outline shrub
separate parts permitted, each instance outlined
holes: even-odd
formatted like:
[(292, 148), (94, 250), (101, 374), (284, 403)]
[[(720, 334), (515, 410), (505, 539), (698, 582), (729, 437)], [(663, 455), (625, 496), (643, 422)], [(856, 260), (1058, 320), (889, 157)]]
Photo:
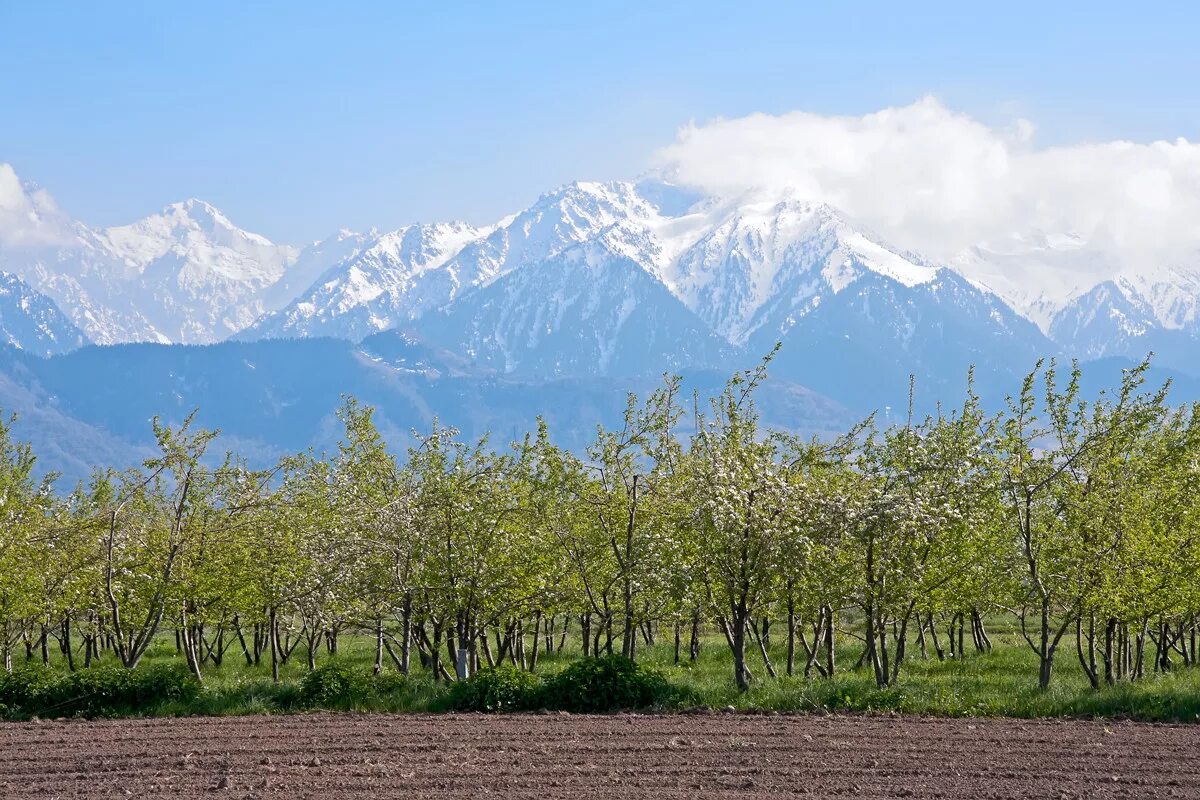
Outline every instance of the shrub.
[(201, 684), (184, 664), (172, 665), (162, 664), (124, 671), (128, 677), (125, 690), (127, 700), (135, 706), (167, 701), (186, 703), (193, 701), (201, 691)]
[(0, 685), (0, 700), (11, 707), (10, 711), (30, 715), (95, 717), (123, 713), (137, 713), (167, 702), (191, 702), (198, 694), (201, 686), (184, 666), (156, 665), (132, 670), (114, 666), (100, 666), (59, 675), (44, 669), (23, 670), (6, 677)]
[(453, 683), (446, 702), (450, 708), (462, 711), (496, 712), (521, 710), (533, 707), (536, 702), (540, 686), (538, 676), (503, 664), (495, 668), (482, 669), (466, 680)]
[(233, 695), (232, 703), (256, 702), (282, 710), (287, 711), (298, 709), (305, 706), (300, 685), (294, 682), (287, 682), (273, 683), (268, 680), (261, 684), (248, 687), (242, 693)]
[(10, 674), (0, 673), (0, 702), (10, 707), (10, 713), (14, 714), (38, 704), (41, 698), (55, 678), (55, 674), (50, 670), (37, 666), (17, 670)]
[(618, 655), (587, 658), (574, 662), (546, 681), (538, 701), (546, 708), (578, 712), (597, 712), (671, 705), (678, 703), (681, 698), (680, 692), (668, 682), (661, 673), (643, 667), (629, 659)]
[(380, 697), (393, 697), (405, 694), (409, 691), (409, 685), (407, 677), (397, 672), (384, 671), (372, 677), (371, 687), (376, 695)]
[(301, 679), (297, 700), (300, 706), (310, 708), (348, 709), (361, 706), (367, 702), (371, 695), (371, 681), (369, 676), (342, 663), (334, 661), (323, 665), (308, 673)]

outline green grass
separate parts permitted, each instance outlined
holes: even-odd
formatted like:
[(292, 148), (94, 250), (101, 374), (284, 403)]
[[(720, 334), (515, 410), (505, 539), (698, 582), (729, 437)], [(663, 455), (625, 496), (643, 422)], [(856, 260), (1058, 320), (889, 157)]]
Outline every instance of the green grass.
[[(896, 712), (944, 716), (1067, 717), (1126, 717), (1151, 720), (1200, 721), (1200, 669), (1178, 669), (1165, 675), (1148, 675), (1145, 679), (1092, 691), (1078, 664), (1073, 650), (1060, 649), (1050, 690), (1041, 693), (1037, 686), (1037, 659), (1025, 643), (1012, 635), (991, 635), (996, 647), (991, 653), (969, 653), (963, 658), (940, 662), (931, 654), (927, 661), (911, 649), (895, 686), (879, 690), (869, 670), (849, 671), (861, 653), (861, 649), (841, 648), (838, 653), (840, 670), (833, 679), (767, 678), (760, 658), (750, 660), (757, 679), (746, 694), (739, 694), (733, 684), (731, 662), (718, 641), (707, 642), (696, 665), (669, 666), (669, 653), (654, 652), (671, 682), (693, 689), (705, 707), (732, 707), (738, 710)], [(781, 648), (770, 656), (781, 674), (786, 657)]]
[[(838, 652), (840, 671), (833, 679), (769, 678), (756, 651), (749, 662), (756, 678), (749, 692), (740, 694), (733, 682), (730, 656), (722, 638), (705, 638), (698, 662), (674, 665), (670, 643), (641, 647), (638, 662), (661, 671), (692, 705), (748, 711), (802, 712), (807, 711), (895, 712), (947, 716), (1068, 717), (1107, 717), (1200, 722), (1200, 669), (1177, 669), (1165, 675), (1148, 674), (1144, 680), (1091, 691), (1070, 647), (1061, 648), (1051, 687), (1046, 693), (1037, 690), (1037, 663), (1034, 654), (1012, 632), (995, 632), (993, 652), (942, 662), (922, 659), (913, 646), (896, 685), (880, 691), (867, 670), (849, 671), (861, 653), (849, 640)], [(298, 650), (281, 670), (281, 683), (271, 682), (269, 665), (250, 667), (232, 650), (221, 668), (206, 665), (204, 686), (193, 699), (156, 702), (113, 713), (155, 716), (284, 713), (306, 709), (301, 700), (301, 684), (308, 671), (304, 653)], [(406, 680), (368, 681), (364, 690), (330, 707), (346, 710), (401, 712), (447, 709), (447, 686), (418, 669)], [(373, 640), (346, 636), (342, 641), (336, 662), (367, 677), (373, 657)], [(144, 665), (182, 665), (171, 641), (164, 639), (149, 652)], [(554, 675), (579, 655), (569, 647), (563, 654), (543, 655), (537, 668), (540, 676)], [(781, 673), (785, 660), (781, 637), (775, 637), (771, 657)], [(0, 709), (0, 716), (23, 717), (18, 709)], [(66, 671), (57, 659), (50, 668), (58, 674)], [(328, 663), (330, 658), (323, 653), (317, 663)], [(15, 665), (18, 670), (26, 667), (19, 657)]]

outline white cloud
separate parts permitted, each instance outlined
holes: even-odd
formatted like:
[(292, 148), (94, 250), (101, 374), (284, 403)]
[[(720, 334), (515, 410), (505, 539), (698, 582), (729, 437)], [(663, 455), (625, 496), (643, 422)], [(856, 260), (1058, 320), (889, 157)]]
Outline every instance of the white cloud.
[(911, 104), (857, 117), (794, 112), (777, 116), (758, 114), (688, 126), (680, 131), (676, 141), (659, 153), (660, 167), (678, 182), (721, 195), (736, 195), (749, 191), (790, 192), (837, 206), (897, 244), (939, 259), (949, 259), (968, 246), (1034, 233), (1073, 234), (1126, 270), (1186, 258), (1195, 263), (1200, 244), (1200, 145), (1183, 139), (1145, 143), (1116, 141), (1038, 148), (1032, 123), (1017, 119), (1007, 130), (989, 126), (927, 97)]
[(0, 162), (0, 246), (19, 247), (33, 247), (66, 243), (70, 241), (70, 221), (58, 208), (50, 194), (45, 190), (22, 182), (10, 164)]

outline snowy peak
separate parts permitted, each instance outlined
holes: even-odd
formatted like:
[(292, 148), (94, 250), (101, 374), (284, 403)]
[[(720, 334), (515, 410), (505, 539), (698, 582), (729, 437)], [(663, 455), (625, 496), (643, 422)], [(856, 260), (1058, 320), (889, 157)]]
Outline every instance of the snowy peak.
[(656, 209), (638, 194), (633, 184), (622, 182), (606, 183), (576, 182), (541, 196), (531, 207), (500, 223), (490, 235), (468, 246), (455, 258), (451, 268), (464, 285), (487, 282), (510, 270), (554, 256), (570, 246), (591, 239), (613, 225), (626, 222), (649, 222), (657, 217)]
[(239, 338), (292, 338), (323, 335), (358, 340), (375, 333), (404, 324), (430, 308), (445, 303), (457, 295), (462, 283), (457, 273), (442, 268), (469, 242), (476, 240), (485, 232), (465, 223), (456, 222), (409, 226), (386, 233), (360, 243), (342, 260), (323, 272), (293, 300), (282, 308), (256, 321)]
[(480, 230), (465, 223), (464, 222), (411, 225), (383, 235), (373, 242), (363, 255), (381, 264), (393, 265), (399, 272), (399, 276), (412, 277), (442, 266), (468, 243), (477, 239), (481, 234)]
[(778, 341), (784, 345), (773, 366), (775, 374), (799, 382), (867, 413), (876, 408), (882, 395), (901, 408), (909, 375), (916, 375), (922, 406), (929, 408), (948, 393), (960, 391), (968, 368), (976, 365), (978, 386), (998, 400), (1038, 358), (1055, 352), (1054, 346), (1033, 324), (1016, 314), (993, 293), (982, 290), (953, 271), (942, 269), (932, 280), (910, 286), (881, 273), (868, 270), (842, 291), (817, 294), (805, 303), (792, 303), (786, 294), (765, 306), (746, 345), (751, 353), (765, 353)]
[(1155, 325), (1153, 310), (1135, 296), (1131, 297), (1117, 282), (1107, 281), (1096, 286), (1071, 302), (1056, 315), (1051, 326), (1051, 334), (1056, 340), (1076, 342), (1082, 354), (1097, 357), (1105, 355), (1104, 345), (1118, 338), (1122, 340), (1143, 335)]
[(1180, 329), (1197, 331), (1200, 327), (1200, 269), (1162, 268), (1154, 271), (1147, 270), (1125, 271), (1114, 281), (1125, 296), (1134, 302), (1141, 303), (1150, 310), (1156, 323), (1165, 329), (1176, 330)]
[(166, 226), (174, 230), (200, 230), (211, 236), (238, 236), (267, 245), (272, 244), (264, 237), (243, 231), (238, 228), (221, 212), (208, 202), (194, 198), (170, 204), (159, 214), (147, 218), (136, 224), (146, 229), (155, 225)]
[(0, 165), (0, 263), (52, 300), (94, 342), (104, 344), (137, 341), (205, 343), (223, 340), (291, 297), (287, 290), (278, 288), (289, 266), (296, 262), (298, 250), (240, 228), (211, 204), (196, 199), (170, 204), (157, 213), (127, 225), (95, 230), (61, 213), (48, 194), (18, 180), (9, 165)]
[(669, 279), (676, 293), (701, 316), (731, 341), (743, 341), (755, 327), (755, 318), (766, 305), (783, 300), (791, 304), (805, 303), (821, 293), (839, 293), (867, 273), (879, 274), (909, 287), (932, 281), (938, 270), (913, 257), (903, 255), (859, 231), (840, 212), (825, 204), (788, 200), (734, 205), (731, 209), (708, 212), (717, 222), (678, 257)]
[(275, 245), (265, 237), (238, 228), (214, 207), (203, 201), (193, 199), (169, 205), (161, 212), (129, 225), (110, 227), (102, 232), (111, 251), (128, 266), (142, 273), (161, 260), (170, 260), (179, 265), (178, 271), (182, 279), (201, 279), (202, 274), (211, 273), (224, 280), (241, 280), (260, 285), (279, 279), (286, 265), (296, 257), (296, 248)]
[(82, 346), (88, 342), (83, 334), (67, 317), (50, 298), (38, 292), (16, 276), (6, 272), (0, 272), (0, 343), (27, 351), (40, 356), (48, 356), (64, 353)]
[(110, 305), (129, 304), (130, 310), (142, 313), (157, 332), (170, 341), (186, 343), (218, 342), (251, 324), (268, 309), (268, 292), (298, 255), (295, 247), (276, 245), (263, 236), (240, 229), (210, 204), (195, 199), (169, 205), (161, 212), (125, 226), (110, 227), (99, 233), (101, 241), (118, 268), (110, 271), (107, 284), (98, 287)]
[[(1051, 337), (1073, 356), (1089, 359), (1117, 356), (1139, 360), (1154, 351), (1157, 364), (1194, 373), (1197, 351), (1200, 347), (1200, 331), (1194, 317), (1195, 295), (1180, 294), (1180, 283), (1167, 283), (1156, 279), (1140, 282), (1126, 278), (1101, 283), (1074, 299), (1054, 315), (1050, 329)], [(1166, 312), (1173, 312), (1174, 318), (1166, 317)]]
[(327, 335), (358, 340), (388, 328), (403, 327), (429, 311), (443, 307), (470, 290), (487, 285), (510, 271), (547, 260), (580, 243), (606, 238), (612, 250), (638, 260), (660, 258), (661, 252), (645, 225), (657, 217), (656, 209), (628, 183), (574, 183), (541, 196), (531, 207), (483, 230), (460, 222), (408, 226), (381, 235), (318, 277), (287, 306), (261, 319), (239, 336), (244, 339), (297, 337)]
[[(507, 373), (545, 378), (659, 374), (664, 369), (721, 365), (734, 350), (713, 333), (644, 266), (609, 247), (615, 241), (598, 239), (582, 242), (548, 258), (511, 271), (418, 321), (421, 333), (446, 348), (464, 354), (479, 366)], [(626, 244), (613, 226), (616, 244)]]
[(263, 299), (267, 313), (275, 312), (309, 289), (320, 276), (333, 267), (357, 255), (380, 235), (377, 230), (360, 233), (341, 228), (337, 233), (313, 243), (302, 249), (280, 278), (264, 292)]
[(1117, 262), (1106, 249), (1075, 235), (1035, 232), (1012, 236), (1002, 242), (974, 246), (952, 262), (953, 268), (977, 284), (993, 290), (1021, 315), (1033, 322), (1067, 354), (1085, 359), (1118, 356), (1140, 359), (1153, 350), (1160, 365), (1193, 372), (1196, 348), (1200, 343), (1200, 268), (1157, 263), (1149, 257), (1140, 260)]
[(657, 209), (639, 194), (635, 185), (628, 182), (574, 182), (542, 196), (531, 208), (516, 217), (508, 229), (519, 228), (524, 237), (533, 241), (562, 243), (583, 241), (596, 232), (619, 222), (630, 220), (643, 221), (657, 217)]

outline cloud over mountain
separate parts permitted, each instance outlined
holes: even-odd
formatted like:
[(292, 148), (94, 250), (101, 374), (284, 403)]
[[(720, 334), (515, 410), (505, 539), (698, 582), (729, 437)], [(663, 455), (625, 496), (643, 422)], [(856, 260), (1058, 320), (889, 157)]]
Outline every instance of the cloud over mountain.
[(949, 259), (970, 246), (1000, 243), (1013, 236), (1043, 232), (1069, 234), (1128, 269), (1195, 258), (1200, 242), (1200, 144), (1181, 139), (1146, 143), (1111, 141), (1049, 147), (1038, 146), (1031, 121), (1016, 119), (1008, 127), (995, 127), (949, 108), (928, 96), (912, 104), (858, 116), (829, 116), (799, 111), (778, 115), (759, 114), (689, 125), (656, 158), (666, 176), (703, 191), (729, 196), (750, 192), (777, 193), (785, 188), (794, 196), (826, 202), (867, 223), (892, 242), (939, 259)]
[(60, 212), (54, 200), (47, 191), (21, 180), (10, 164), (0, 161), (0, 246), (14, 246), (29, 247), (61, 245), (70, 239), (70, 220)]

